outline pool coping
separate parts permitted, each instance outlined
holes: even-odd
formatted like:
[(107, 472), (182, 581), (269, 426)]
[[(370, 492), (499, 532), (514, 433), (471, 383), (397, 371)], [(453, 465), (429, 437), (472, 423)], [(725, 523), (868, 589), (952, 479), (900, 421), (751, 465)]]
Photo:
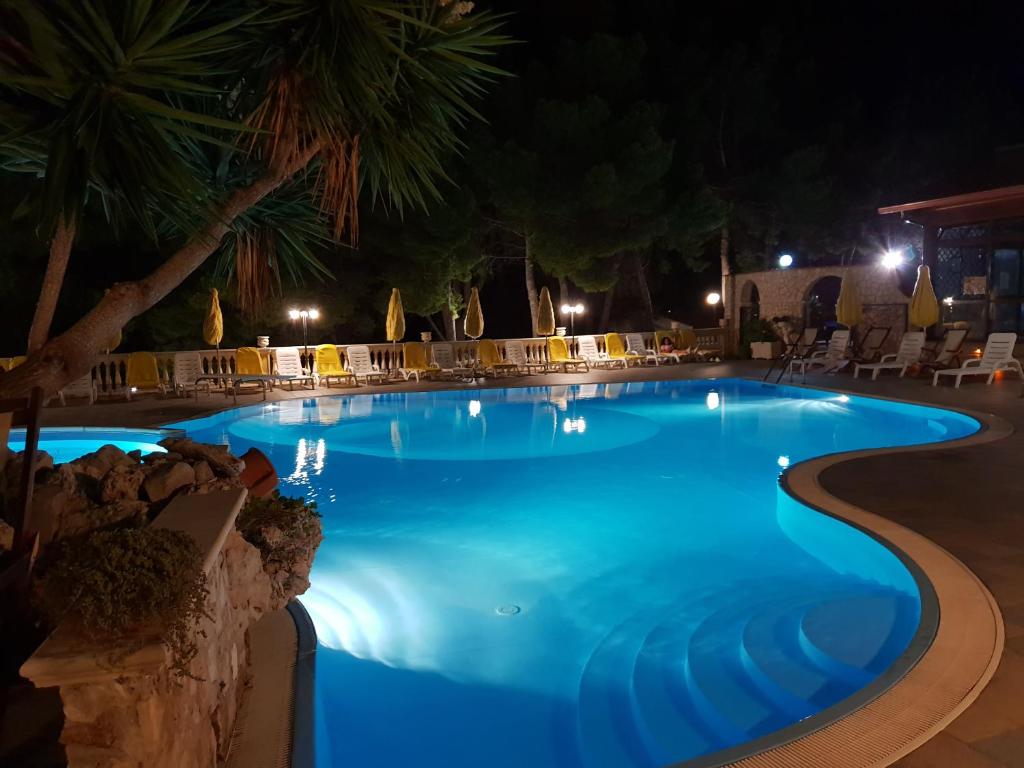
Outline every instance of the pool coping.
[(833, 465), (865, 457), (966, 447), (1004, 439), (1014, 432), (1011, 422), (994, 414), (923, 402), (861, 393), (835, 388), (765, 382), (748, 378), (769, 387), (795, 387), (951, 411), (977, 420), (980, 430), (962, 438), (932, 443), (831, 453), (794, 464), (779, 477), (782, 489), (795, 500), (866, 533), (889, 549), (908, 567), (922, 591), (922, 623), (906, 651), (878, 679), (840, 702), (800, 722), (730, 748), (674, 764), (674, 768), (786, 768), (827, 765), (831, 768), (860, 768), (891, 765), (936, 735), (974, 702), (991, 679), (1001, 659), (1005, 637), (1001, 613), (993, 595), (970, 569), (944, 548), (919, 533), (833, 496), (820, 484), (820, 475)]

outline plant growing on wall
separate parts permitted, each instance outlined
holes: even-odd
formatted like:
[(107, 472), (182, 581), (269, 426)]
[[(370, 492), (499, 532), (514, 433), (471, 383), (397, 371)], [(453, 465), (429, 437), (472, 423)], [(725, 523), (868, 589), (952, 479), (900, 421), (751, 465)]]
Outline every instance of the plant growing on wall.
[(179, 676), (188, 676), (188, 666), (197, 653), (198, 623), (205, 613), (207, 590), (200, 552), (193, 539), (183, 532), (150, 528), (125, 528), (100, 531), (52, 545), (38, 571), (37, 606), (51, 625), (69, 624), (87, 638), (112, 648), (108, 659), (114, 663), (157, 638), (170, 650), (172, 670)]

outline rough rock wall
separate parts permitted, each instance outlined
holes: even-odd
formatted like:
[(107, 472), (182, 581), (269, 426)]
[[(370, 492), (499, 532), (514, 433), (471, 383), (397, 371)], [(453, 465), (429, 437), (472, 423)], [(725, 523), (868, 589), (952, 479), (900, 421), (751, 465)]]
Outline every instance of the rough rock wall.
[(69, 768), (213, 768), (226, 754), (232, 728), (246, 681), (249, 627), (271, 606), (270, 580), (263, 570), (259, 551), (244, 540), (237, 531), (232, 531), (208, 577), (208, 618), (203, 620), (198, 654), (189, 667), (191, 678), (178, 678), (165, 667), (156, 674), (118, 678), (103, 682), (61, 686), (66, 723), (61, 738), (66, 747)]

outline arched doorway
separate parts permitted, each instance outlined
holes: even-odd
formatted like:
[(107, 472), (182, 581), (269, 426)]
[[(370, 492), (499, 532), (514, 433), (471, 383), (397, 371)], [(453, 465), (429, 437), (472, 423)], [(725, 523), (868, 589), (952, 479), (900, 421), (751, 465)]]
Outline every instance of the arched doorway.
[(750, 280), (743, 285), (740, 294), (740, 327), (746, 327), (752, 320), (760, 319), (759, 292), (758, 287), (754, 281)]
[(841, 285), (841, 278), (834, 276), (827, 276), (819, 279), (810, 286), (805, 299), (805, 307), (804, 318), (806, 327), (826, 328), (836, 324), (836, 307)]

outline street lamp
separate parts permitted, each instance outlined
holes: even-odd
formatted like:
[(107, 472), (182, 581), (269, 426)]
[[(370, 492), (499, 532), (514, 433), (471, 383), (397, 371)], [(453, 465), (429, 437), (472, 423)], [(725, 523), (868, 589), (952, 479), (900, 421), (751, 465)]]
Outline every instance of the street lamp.
[(314, 321), (318, 319), (320, 314), (317, 308), (305, 308), (303, 309), (293, 308), (288, 311), (289, 318), (293, 321), (301, 319), (302, 323), (304, 350), (304, 358), (311, 371), (312, 368), (309, 360), (308, 349), (308, 321)]
[(581, 303), (576, 303), (575, 305), (563, 304), (560, 309), (563, 314), (568, 314), (570, 318), (570, 324), (571, 344), (574, 344), (575, 331), (574, 330), (574, 320), (576, 315), (584, 313), (584, 305)]
[(720, 293), (712, 291), (707, 294), (705, 298), (706, 303), (712, 308), (713, 319), (717, 321), (717, 307), (721, 302), (722, 298)]

